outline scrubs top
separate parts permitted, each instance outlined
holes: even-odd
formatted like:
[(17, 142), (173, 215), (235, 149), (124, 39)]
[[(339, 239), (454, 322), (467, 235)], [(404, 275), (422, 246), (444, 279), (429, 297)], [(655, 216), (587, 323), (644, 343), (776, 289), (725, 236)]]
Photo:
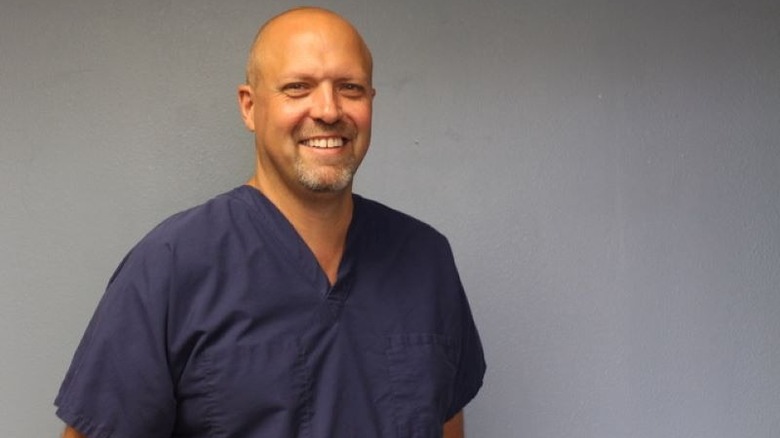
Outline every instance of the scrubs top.
[(210, 437), (425, 438), (442, 436), (442, 425), (477, 394), (485, 369), (482, 348), (447, 240), (426, 224), (354, 194), (354, 211), (336, 284), (331, 286), (309, 248), (278, 209), (256, 189), (244, 185), (164, 221), (132, 249), (115, 272), (77, 350), (55, 402), (59, 417), (89, 438)]

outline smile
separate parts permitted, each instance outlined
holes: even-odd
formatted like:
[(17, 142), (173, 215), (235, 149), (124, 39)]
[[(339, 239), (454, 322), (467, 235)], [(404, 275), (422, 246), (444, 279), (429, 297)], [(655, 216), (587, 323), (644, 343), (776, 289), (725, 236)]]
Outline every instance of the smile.
[(305, 140), (301, 142), (302, 145), (315, 148), (323, 149), (338, 148), (343, 146), (345, 142), (345, 139), (341, 137), (330, 137), (326, 138), (314, 138)]

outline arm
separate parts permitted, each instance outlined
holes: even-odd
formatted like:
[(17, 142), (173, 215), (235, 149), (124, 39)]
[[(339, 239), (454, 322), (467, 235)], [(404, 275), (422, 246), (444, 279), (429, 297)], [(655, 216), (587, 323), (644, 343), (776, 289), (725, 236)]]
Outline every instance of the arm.
[(61, 437), (62, 438), (88, 438), (71, 427), (70, 426), (66, 426), (66, 428)]
[(454, 416), (448, 421), (444, 424), (443, 429), (443, 438), (464, 438), (464, 418), (462, 410)]

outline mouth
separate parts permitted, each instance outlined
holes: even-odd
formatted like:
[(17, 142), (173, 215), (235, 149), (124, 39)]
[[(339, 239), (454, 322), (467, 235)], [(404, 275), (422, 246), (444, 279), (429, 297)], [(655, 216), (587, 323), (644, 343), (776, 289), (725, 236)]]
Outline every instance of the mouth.
[(318, 149), (331, 149), (340, 148), (344, 146), (348, 141), (348, 139), (344, 137), (318, 137), (316, 138), (311, 138), (301, 141), (300, 144), (304, 146), (313, 148)]

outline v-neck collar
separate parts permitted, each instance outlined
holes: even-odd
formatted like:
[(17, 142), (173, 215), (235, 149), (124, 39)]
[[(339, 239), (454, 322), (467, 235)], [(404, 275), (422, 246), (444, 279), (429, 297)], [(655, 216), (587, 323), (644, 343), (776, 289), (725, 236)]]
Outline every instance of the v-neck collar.
[(327, 276), (318, 263), (314, 254), (291, 223), (273, 203), (260, 191), (250, 185), (244, 185), (234, 189), (233, 194), (248, 204), (259, 220), (262, 231), (272, 237), (289, 261), (295, 265), (296, 269), (318, 293), (322, 297), (331, 302), (345, 302), (351, 288), (352, 280), (356, 262), (357, 238), (361, 222), (362, 197), (353, 194), (353, 213), (347, 233), (344, 251), (339, 265), (336, 283), (331, 286)]

